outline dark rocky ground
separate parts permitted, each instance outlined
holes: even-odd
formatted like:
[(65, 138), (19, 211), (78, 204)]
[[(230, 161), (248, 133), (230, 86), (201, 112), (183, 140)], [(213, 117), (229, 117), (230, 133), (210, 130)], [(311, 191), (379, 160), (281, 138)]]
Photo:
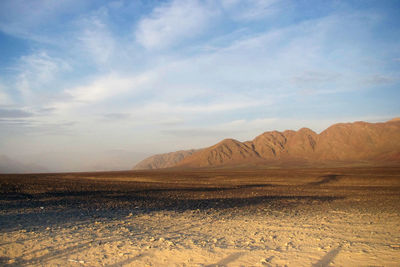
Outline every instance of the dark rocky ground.
[[(387, 248), (381, 259), (373, 253), (365, 254), (366, 263), (382, 263), (399, 264), (390, 254), (396, 252), (400, 239), (397, 220), (400, 216), (400, 168), (396, 167), (352, 168), (242, 170), (160, 171), (8, 175), (0, 175), (0, 264), (13, 266), (78, 264), (89, 265), (159, 265), (152, 256), (136, 258), (106, 247), (107, 243), (124, 242), (121, 247), (128, 251), (150, 251), (160, 259), (164, 257), (167, 265), (191, 266), (190, 262), (185, 262), (185, 250), (196, 252), (192, 264), (200, 264), (219, 255), (232, 260), (225, 261), (233, 266), (253, 262), (253, 257), (274, 257), (270, 261), (256, 260), (257, 264), (265, 265), (325, 263), (352, 263), (351, 255), (363, 258), (349, 247), (354, 238), (362, 240), (360, 247), (370, 245), (365, 251)], [(98, 259), (89, 248), (92, 243), (110, 257)], [(60, 236), (65, 236), (64, 241), (71, 245), (57, 250)], [(176, 249), (179, 256), (170, 258), (162, 251)], [(314, 232), (314, 227), (326, 236), (325, 241), (319, 240)], [(110, 237), (121, 236), (104, 242), (104, 233)], [(75, 255), (86, 258), (80, 261), (69, 258)], [(236, 233), (229, 232), (229, 227), (237, 228)], [(318, 250), (307, 253), (312, 246)], [(264, 234), (268, 236), (269, 242), (264, 241)], [(373, 232), (380, 233), (376, 237), (371, 236)], [(249, 229), (254, 230), (255, 234), (249, 234)], [(326, 241), (330, 245), (320, 245)], [(127, 231), (121, 229), (121, 223)], [(159, 236), (164, 236), (160, 243)], [(74, 250), (77, 245), (81, 250)]]

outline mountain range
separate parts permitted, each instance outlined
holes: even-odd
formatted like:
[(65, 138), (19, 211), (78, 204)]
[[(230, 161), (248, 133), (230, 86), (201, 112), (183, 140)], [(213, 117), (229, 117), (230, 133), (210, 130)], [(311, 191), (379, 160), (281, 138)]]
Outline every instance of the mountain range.
[(396, 118), (389, 121), (380, 123), (357, 122), (351, 123), (341, 123), (335, 124), (318, 134), (310, 129), (302, 127), (299, 131), (287, 130), (282, 132), (276, 131), (265, 132), (250, 141), (241, 142), (234, 139), (225, 139), (214, 145), (206, 148), (195, 150), (185, 150), (152, 156), (138, 163), (133, 169), (187, 168), (213, 168), (247, 166), (303, 165), (307, 165), (361, 163), (366, 164), (370, 163), (379, 164), (400, 164), (400, 118)]

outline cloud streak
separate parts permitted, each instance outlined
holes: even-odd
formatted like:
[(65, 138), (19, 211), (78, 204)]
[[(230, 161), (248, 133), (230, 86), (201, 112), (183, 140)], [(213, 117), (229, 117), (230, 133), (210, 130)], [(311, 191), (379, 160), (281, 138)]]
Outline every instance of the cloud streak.
[(18, 109), (1, 109), (0, 107), (0, 118), (3, 119), (15, 119), (31, 117), (35, 114), (32, 113), (24, 110)]

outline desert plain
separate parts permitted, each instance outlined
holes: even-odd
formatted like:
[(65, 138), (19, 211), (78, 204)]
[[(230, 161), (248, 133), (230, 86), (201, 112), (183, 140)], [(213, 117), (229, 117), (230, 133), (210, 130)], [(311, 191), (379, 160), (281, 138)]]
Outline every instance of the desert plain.
[(34, 174), (0, 174), (0, 266), (400, 266), (400, 167), (387, 167), (296, 168), (195, 170), (168, 170), (80, 173)]

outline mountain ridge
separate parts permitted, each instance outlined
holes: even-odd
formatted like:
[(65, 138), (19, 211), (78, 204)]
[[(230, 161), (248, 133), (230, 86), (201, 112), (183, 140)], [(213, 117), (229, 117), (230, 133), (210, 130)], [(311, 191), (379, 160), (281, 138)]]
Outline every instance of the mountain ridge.
[[(304, 127), (296, 131), (292, 130), (278, 131), (268, 131), (256, 136), (253, 140), (242, 142), (231, 138), (225, 139), (212, 146), (198, 150), (191, 150), (183, 156), (179, 155), (186, 151), (172, 152), (155, 156), (164, 156), (165, 161), (171, 153), (178, 153), (173, 161), (164, 163), (162, 168), (191, 168), (224, 167), (242, 165), (273, 165), (292, 162), (317, 164), (321, 163), (344, 162), (367, 162), (376, 163), (393, 162), (400, 165), (400, 119), (396, 118), (386, 122), (371, 123), (360, 121), (349, 123), (337, 123), (330, 126), (318, 134), (312, 130)], [(136, 165), (134, 169), (145, 169), (143, 162), (154, 162), (154, 158), (150, 157)], [(153, 164), (153, 169), (158, 164)]]

